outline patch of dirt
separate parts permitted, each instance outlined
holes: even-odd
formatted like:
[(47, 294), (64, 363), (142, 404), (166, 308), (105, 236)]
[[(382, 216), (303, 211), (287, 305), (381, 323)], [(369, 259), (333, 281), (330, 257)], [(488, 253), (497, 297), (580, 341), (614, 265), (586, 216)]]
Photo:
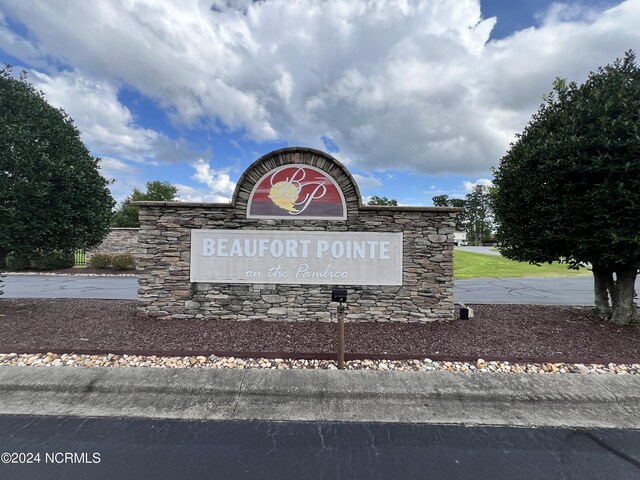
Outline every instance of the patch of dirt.
[[(161, 320), (136, 315), (136, 301), (84, 299), (1, 299), (0, 304), (0, 353), (32, 353), (52, 351), (58, 353), (117, 353), (175, 355), (195, 354), (245, 357), (334, 358), (337, 327), (335, 323), (307, 322), (224, 321), (213, 318), (201, 320)], [(346, 358), (431, 358), (435, 360), (468, 360), (475, 359), (537, 362), (598, 363), (640, 363), (640, 328), (636, 326), (619, 326), (599, 321), (593, 314), (591, 308), (523, 305), (474, 305), (475, 318), (465, 321), (440, 322), (425, 324), (375, 323), (347, 323), (345, 327)]]

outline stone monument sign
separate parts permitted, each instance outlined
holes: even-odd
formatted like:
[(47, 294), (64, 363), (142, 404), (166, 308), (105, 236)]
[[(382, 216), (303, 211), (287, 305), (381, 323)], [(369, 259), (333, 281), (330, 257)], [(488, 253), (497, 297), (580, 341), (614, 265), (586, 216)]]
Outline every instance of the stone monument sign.
[(230, 204), (171, 202), (135, 202), (140, 208), (138, 271), (139, 313), (158, 317), (251, 320), (330, 320), (335, 305), (330, 304), (332, 288), (343, 287), (349, 290), (347, 321), (416, 322), (453, 319), (453, 252), (455, 208), (383, 206), (364, 206), (358, 187), (348, 170), (330, 155), (314, 149), (293, 147), (274, 151), (257, 160), (241, 176)]

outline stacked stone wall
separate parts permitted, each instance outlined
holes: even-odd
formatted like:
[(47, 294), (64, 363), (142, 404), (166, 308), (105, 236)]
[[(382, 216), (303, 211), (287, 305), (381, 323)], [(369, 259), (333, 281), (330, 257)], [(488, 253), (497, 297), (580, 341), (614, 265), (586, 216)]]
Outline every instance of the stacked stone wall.
[(87, 252), (87, 261), (89, 261), (92, 256), (97, 253), (115, 254), (118, 253), (131, 253), (136, 259), (138, 251), (138, 228), (112, 228), (111, 230), (103, 242), (97, 247)]
[[(453, 319), (453, 249), (456, 209), (447, 208), (379, 207), (362, 206), (358, 189), (350, 175), (339, 163), (316, 151), (304, 149), (293, 151), (274, 152), (269, 159), (256, 162), (241, 178), (231, 204), (204, 204), (169, 202), (139, 202), (141, 223), (137, 258), (139, 313), (164, 318), (193, 318), (243, 320), (331, 321), (335, 316), (336, 304), (330, 304), (331, 292), (337, 285), (297, 285), (190, 283), (190, 238), (192, 229), (235, 229), (301, 231), (368, 232), (403, 232), (403, 286), (346, 286), (348, 294), (347, 321), (424, 322)], [(323, 220), (280, 220), (247, 218), (246, 211), (251, 190), (260, 177), (271, 169), (287, 163), (301, 163), (315, 166), (331, 173), (342, 188), (347, 205), (347, 221)]]

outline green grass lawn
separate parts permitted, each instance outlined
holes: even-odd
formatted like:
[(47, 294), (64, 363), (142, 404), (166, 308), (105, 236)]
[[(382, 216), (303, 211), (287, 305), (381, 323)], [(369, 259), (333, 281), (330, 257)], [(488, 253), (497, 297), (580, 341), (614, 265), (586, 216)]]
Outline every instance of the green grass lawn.
[(469, 252), (465, 251), (454, 250), (454, 279), (513, 277), (553, 277), (571, 275), (580, 275), (591, 274), (591, 272), (585, 268), (580, 269), (579, 271), (567, 269), (567, 265), (555, 263), (550, 265), (546, 264), (539, 267), (534, 265), (512, 261), (500, 256)]

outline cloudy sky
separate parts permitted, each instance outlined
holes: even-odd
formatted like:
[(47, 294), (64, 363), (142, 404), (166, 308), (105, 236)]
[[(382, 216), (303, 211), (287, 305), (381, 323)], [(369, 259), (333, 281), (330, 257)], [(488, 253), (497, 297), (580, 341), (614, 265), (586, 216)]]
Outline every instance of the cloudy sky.
[(580, 82), (593, 70), (623, 55), (628, 48), (640, 52), (640, 0), (582, 0), (559, 2), (547, 0), (260, 0), (122, 0), (100, 1), (3, 0), (0, 4), (0, 61), (29, 72), (29, 80), (45, 93), (49, 103), (63, 108), (72, 116), (92, 154), (102, 157), (102, 174), (116, 180), (111, 191), (119, 201), (149, 180), (166, 180), (179, 186), (182, 201), (228, 201), (243, 170), (263, 153), (286, 146), (312, 146), (332, 153), (354, 173), (363, 194), (397, 198), (402, 205), (430, 205), (433, 195), (463, 196), (478, 180), (485, 184), (512, 140), (536, 110), (557, 75)]

